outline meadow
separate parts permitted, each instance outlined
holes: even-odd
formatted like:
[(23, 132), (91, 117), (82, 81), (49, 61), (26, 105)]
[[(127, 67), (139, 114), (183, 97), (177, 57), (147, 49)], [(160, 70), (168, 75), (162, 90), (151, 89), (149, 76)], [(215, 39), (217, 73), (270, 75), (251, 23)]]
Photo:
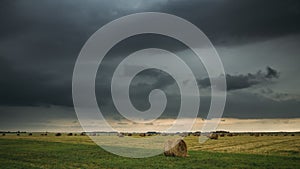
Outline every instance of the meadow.
[[(188, 152), (189, 156), (184, 158), (176, 157), (167, 157), (160, 155), (148, 158), (137, 159), (121, 157), (105, 151), (94, 143), (88, 136), (68, 136), (64, 134), (61, 136), (55, 136), (51, 133), (46, 136), (42, 136), (38, 133), (33, 133), (32, 137), (27, 134), (20, 134), (20, 137), (15, 134), (8, 134), (4, 136), (0, 136), (0, 168), (4, 169), (7, 168), (300, 168), (300, 135), (290, 136), (279, 135), (277, 136), (262, 136), (258, 137), (246, 135), (242, 136), (225, 137), (221, 137), (217, 140), (209, 140), (203, 144), (198, 144), (198, 137), (194, 136), (189, 136), (184, 139), (188, 146)], [(118, 136), (110, 136), (113, 138)]]

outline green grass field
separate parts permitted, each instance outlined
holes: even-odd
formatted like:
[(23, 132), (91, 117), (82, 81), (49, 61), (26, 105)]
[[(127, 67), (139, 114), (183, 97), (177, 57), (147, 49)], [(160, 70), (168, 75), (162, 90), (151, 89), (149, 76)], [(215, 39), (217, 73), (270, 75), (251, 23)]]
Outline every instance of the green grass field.
[(189, 156), (184, 158), (172, 157), (167, 157), (160, 155), (154, 157), (139, 159), (126, 158), (115, 155), (105, 151), (95, 144), (86, 136), (64, 136), (56, 137), (52, 135), (44, 136), (35, 135), (30, 136), (24, 135), (18, 136), (12, 135), (0, 136), (0, 169), (11, 168), (300, 168), (300, 136), (266, 136), (260, 137), (246, 136), (224, 137), (217, 140), (209, 140), (203, 144), (198, 144), (198, 137), (191, 136), (184, 139), (188, 143)]

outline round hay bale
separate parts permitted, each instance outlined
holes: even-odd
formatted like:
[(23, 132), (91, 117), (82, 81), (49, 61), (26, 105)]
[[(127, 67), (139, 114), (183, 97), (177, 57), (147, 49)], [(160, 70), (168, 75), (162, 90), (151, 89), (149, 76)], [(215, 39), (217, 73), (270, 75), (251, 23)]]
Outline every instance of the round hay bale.
[(187, 146), (184, 140), (180, 139), (174, 139), (170, 140), (166, 141), (166, 142), (164, 146), (164, 154), (165, 156), (182, 157), (186, 157), (187, 155)]
[(218, 139), (218, 134), (215, 133), (211, 133), (208, 137), (208, 138), (216, 140)]
[(61, 136), (63, 134), (59, 133), (56, 133), (55, 136)]

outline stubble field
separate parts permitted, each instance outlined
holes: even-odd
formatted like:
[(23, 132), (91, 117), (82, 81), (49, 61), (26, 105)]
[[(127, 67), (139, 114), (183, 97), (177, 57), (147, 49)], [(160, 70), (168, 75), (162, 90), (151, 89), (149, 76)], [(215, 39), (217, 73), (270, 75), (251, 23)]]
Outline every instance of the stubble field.
[[(17, 137), (15, 134), (0, 136), (0, 168), (93, 168), (300, 168), (300, 135), (290, 136), (279, 135), (277, 136), (238, 136), (228, 137), (230, 136), (221, 137), (217, 140), (208, 140), (203, 144), (199, 144), (197, 136), (189, 136), (184, 139), (188, 146), (188, 152), (189, 156), (184, 158), (174, 157), (167, 157), (160, 155), (154, 157), (138, 159), (128, 158), (118, 156), (105, 151), (94, 143), (88, 136), (68, 136), (63, 134), (62, 136), (54, 136), (54, 134), (49, 134), (46, 136), (42, 136), (35, 132), (31, 137), (26, 134), (21, 134)], [(111, 136), (112, 140), (118, 136)]]

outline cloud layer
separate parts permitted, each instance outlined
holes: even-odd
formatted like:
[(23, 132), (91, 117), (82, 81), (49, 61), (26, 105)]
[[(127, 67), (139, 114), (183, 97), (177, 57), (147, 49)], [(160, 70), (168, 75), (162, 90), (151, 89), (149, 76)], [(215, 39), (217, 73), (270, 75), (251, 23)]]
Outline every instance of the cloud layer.
[[(77, 56), (85, 42), (94, 32), (107, 23), (122, 16), (138, 12), (164, 12), (176, 15), (190, 21), (201, 29), (208, 37), (216, 47), (224, 64), (228, 89), (228, 97), (224, 117), (243, 118), (295, 118), (300, 116), (299, 90), (300, 80), (294, 75), (299, 72), (300, 36), (300, 1), (296, 0), (285, 1), (275, 0), (271, 2), (257, 0), (233, 1), (192, 0), (188, 3), (177, 0), (159, 0), (147, 1), (131, 0), (127, 1), (115, 0), (94, 1), (90, 0), (83, 2), (79, 0), (69, 1), (59, 1), (47, 0), (35, 1), (29, 0), (25, 2), (19, 1), (4, 0), (0, 8), (0, 115), (0, 123), (17, 121), (15, 117), (26, 119), (37, 119), (55, 116), (59, 119), (67, 112), (63, 109), (69, 109), (67, 116), (75, 116), (72, 100), (72, 75)], [(96, 82), (96, 93), (99, 105), (107, 117), (116, 119), (120, 118), (111, 100), (110, 87), (110, 82), (113, 71), (121, 60), (129, 54), (139, 49), (154, 47), (165, 49), (175, 53), (190, 66), (198, 81), (201, 94), (201, 107), (199, 111), (199, 117), (205, 117), (210, 105), (210, 85), (205, 68), (195, 56), (184, 44), (171, 38), (155, 35), (145, 35), (128, 38), (116, 45), (109, 53), (99, 69)], [(177, 113), (180, 106), (180, 95), (174, 79), (164, 72), (153, 70), (142, 72), (134, 80), (130, 89), (132, 103), (137, 109), (144, 110), (149, 109), (148, 95), (150, 91), (156, 88), (163, 89), (167, 93), (168, 104), (162, 118), (176, 118)], [(31, 114), (30, 109), (41, 113)], [(52, 107), (63, 107), (59, 110)]]

